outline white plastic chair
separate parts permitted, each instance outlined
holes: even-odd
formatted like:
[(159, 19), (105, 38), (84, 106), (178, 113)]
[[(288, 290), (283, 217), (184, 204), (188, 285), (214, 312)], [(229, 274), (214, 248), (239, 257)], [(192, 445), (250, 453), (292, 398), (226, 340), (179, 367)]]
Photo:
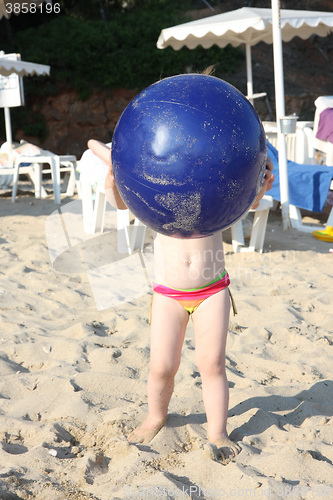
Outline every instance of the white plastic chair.
[(245, 247), (245, 242), (242, 219), (238, 221), (231, 227), (232, 241), (233, 249), (235, 253), (240, 252), (252, 252), (257, 251), (262, 253), (263, 249), (266, 230), (269, 211), (273, 206), (273, 200), (271, 196), (266, 195), (260, 200), (258, 208), (248, 211), (254, 213), (253, 225), (252, 227), (249, 245)]
[[(76, 168), (77, 160), (75, 155), (56, 155), (48, 151), (42, 151), (40, 155), (30, 156), (21, 155), (13, 159), (14, 173), (13, 184), (12, 201), (15, 201), (18, 186), (19, 174), (22, 173), (23, 164), (29, 164), (33, 163), (35, 166), (35, 197), (40, 199), (43, 193), (45, 196), (45, 190), (42, 192), (42, 176), (47, 173), (51, 173), (53, 185), (54, 201), (57, 205), (61, 203), (60, 183), (60, 175), (62, 172), (66, 172), (70, 173), (70, 176), (67, 188), (66, 195), (73, 196), (76, 182)], [(44, 164), (50, 164), (50, 169), (43, 169)]]
[[(36, 171), (36, 164), (31, 164), (28, 166), (22, 166), (20, 173), (27, 175), (34, 187), (35, 193), (35, 197), (37, 198), (41, 196), (46, 196), (46, 193), (44, 189), (38, 181), (38, 174)], [(15, 167), (13, 165), (8, 167), (0, 167), (0, 176), (5, 176), (7, 184), (8, 180), (10, 184), (12, 184), (16, 173)], [(12, 186), (12, 200), (14, 203), (16, 195), (17, 189), (16, 187), (15, 191)], [(40, 196), (37, 194), (40, 193)]]
[[(82, 200), (82, 207), (84, 231), (91, 234), (104, 231), (105, 212), (107, 203), (105, 194), (104, 185), (98, 184), (94, 188), (90, 183), (88, 179), (83, 175), (80, 180), (80, 188)], [(118, 237), (117, 244), (119, 253), (124, 253), (125, 248), (130, 256), (135, 250), (139, 249), (143, 252), (146, 229), (146, 226), (135, 217), (133, 226), (130, 223), (130, 212), (128, 209), (124, 210), (117, 209), (117, 227)]]

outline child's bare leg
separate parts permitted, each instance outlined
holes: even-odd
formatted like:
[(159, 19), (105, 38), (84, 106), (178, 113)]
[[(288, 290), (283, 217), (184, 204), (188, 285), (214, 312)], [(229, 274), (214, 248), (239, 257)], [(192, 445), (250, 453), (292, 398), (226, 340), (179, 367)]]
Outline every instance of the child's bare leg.
[(226, 428), (228, 415), (229, 391), (225, 368), (225, 352), (229, 320), (230, 302), (228, 289), (224, 289), (204, 301), (192, 315), (195, 335), (197, 365), (201, 375), (203, 399), (207, 418), (208, 432), (208, 438), (211, 443), (215, 444), (225, 458), (236, 455), (240, 450), (239, 446), (229, 439)]
[(132, 442), (149, 443), (163, 426), (167, 416), (168, 407), (172, 394), (174, 386), (174, 378), (179, 367), (181, 356), (181, 352), (188, 319), (188, 314), (174, 299), (168, 298), (155, 293), (152, 306), (151, 334), (150, 357), (150, 371), (148, 379), (148, 415), (141, 425), (129, 434), (128, 440)]

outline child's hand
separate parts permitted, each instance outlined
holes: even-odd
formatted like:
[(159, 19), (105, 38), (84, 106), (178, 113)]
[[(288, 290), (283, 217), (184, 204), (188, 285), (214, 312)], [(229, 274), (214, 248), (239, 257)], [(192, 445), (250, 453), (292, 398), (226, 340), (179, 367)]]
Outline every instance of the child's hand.
[(270, 158), (267, 158), (266, 163), (266, 170), (264, 178), (264, 183), (266, 186), (266, 191), (270, 190), (272, 187), (274, 180), (273, 168), (273, 164)]
[(256, 209), (259, 205), (260, 200), (262, 199), (266, 192), (267, 191), (271, 189), (274, 181), (273, 166), (273, 164), (270, 158), (266, 158), (266, 169), (263, 183), (259, 192), (251, 208), (252, 209)]

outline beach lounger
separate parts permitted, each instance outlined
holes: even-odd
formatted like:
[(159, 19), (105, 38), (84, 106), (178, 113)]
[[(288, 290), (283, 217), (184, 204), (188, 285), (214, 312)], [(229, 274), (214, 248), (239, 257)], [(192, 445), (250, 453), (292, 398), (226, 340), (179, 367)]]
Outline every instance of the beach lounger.
[[(288, 159), (288, 171), (290, 219), (292, 227), (304, 232), (312, 232), (318, 230), (318, 226), (308, 225), (304, 224), (302, 220), (301, 209), (313, 212), (322, 212), (330, 189), (332, 185), (333, 173), (333, 166), (306, 164), (300, 164)], [(268, 142), (268, 155), (273, 162), (275, 179), (272, 188), (269, 193), (274, 200), (280, 201), (279, 173), (278, 162), (278, 153), (275, 147)], [(328, 226), (333, 226), (333, 206), (326, 224)]]
[[(298, 122), (295, 134), (286, 134), (286, 140), (288, 164), (289, 178), (290, 201), (289, 206), (290, 223), (293, 228), (303, 232), (312, 232), (318, 230), (318, 226), (303, 224), (301, 209), (316, 212), (321, 212), (327, 198), (328, 191), (333, 189), (333, 182), (329, 181), (330, 171), (325, 169), (333, 164), (333, 144), (324, 144), (322, 140), (316, 138), (318, 128), (320, 112), (329, 104), (333, 107), (333, 98), (318, 98), (315, 102), (317, 107), (314, 122)], [(263, 122), (269, 144), (275, 148), (268, 151), (275, 158), (274, 169), (275, 178), (278, 176), (277, 129), (275, 122)], [(316, 158), (316, 150), (324, 153), (325, 165), (319, 165)], [(280, 200), (277, 178), (272, 192), (275, 200)], [(326, 227), (333, 224), (333, 208), (327, 220)]]
[[(292, 228), (305, 232), (312, 232), (318, 230), (318, 226), (303, 224), (301, 209), (317, 212), (322, 212), (329, 189), (333, 190), (333, 169), (316, 163), (314, 145), (323, 146), (314, 140), (314, 134), (317, 129), (319, 119), (317, 115), (314, 122), (298, 122), (295, 133), (286, 135), (290, 200), (289, 210), (290, 220)], [(280, 201), (278, 155), (277, 148), (277, 128), (275, 122), (263, 122), (268, 142), (268, 156), (273, 160), (275, 180), (273, 188), (263, 199), (257, 209), (253, 211), (255, 215), (249, 246), (245, 246), (243, 226), (242, 219), (231, 227), (233, 248), (235, 252), (246, 251), (263, 251), (263, 247), (269, 211), (273, 206), (275, 201)], [(327, 221), (325, 226), (333, 226), (333, 207)], [(330, 153), (332, 145), (322, 148)], [(330, 103), (333, 107), (333, 98)]]
[[(248, 211), (254, 213), (253, 224), (250, 237), (249, 246), (245, 245), (244, 231), (243, 226), (243, 220), (237, 221), (231, 228), (233, 250), (236, 252), (249, 252), (254, 251), (263, 252), (264, 242), (269, 212), (274, 205), (274, 201), (270, 192), (261, 200), (257, 209)], [(315, 163), (313, 148), (311, 143), (313, 122), (298, 122), (296, 130), (294, 134), (289, 134), (286, 136), (287, 148), (287, 157), (301, 163)], [(277, 146), (277, 129), (276, 122), (263, 122), (266, 134), (266, 136), (273, 146)], [(291, 210), (293, 218), (300, 214), (299, 210), (295, 207), (291, 207)], [(274, 164), (274, 174), (276, 174), (277, 164)]]
[[(39, 198), (48, 196), (42, 185), (42, 176), (51, 172), (53, 186), (54, 198), (55, 203), (60, 204), (60, 175), (65, 172), (69, 174), (66, 195), (73, 196), (76, 184), (76, 157), (73, 155), (57, 155), (21, 140), (21, 143), (13, 146), (8, 143), (4, 143), (1, 147), (3, 157), (1, 163), (3, 164), (7, 156), (6, 165), (1, 168), (1, 175), (10, 175), (13, 177), (6, 179), (10, 187), (12, 181), (12, 200), (14, 203), (17, 195), (19, 176), (21, 174), (27, 174), (34, 185), (35, 197)], [(50, 169), (43, 169), (44, 164), (48, 164)]]
[[(12, 187), (13, 181), (16, 171), (14, 164), (17, 154), (13, 148), (7, 143), (2, 143), (0, 150), (0, 189), (8, 189)], [(36, 174), (36, 165), (30, 161), (30, 163), (22, 166), (21, 173), (26, 175), (34, 187), (36, 197), (37, 195), (38, 189), (42, 189), (38, 185), (38, 180)], [(42, 190), (42, 196), (46, 196), (45, 190)], [(12, 199), (14, 202), (15, 196), (14, 198), (12, 194)]]
[[(26, 165), (33, 161), (36, 173), (35, 194), (36, 198), (42, 198), (42, 176), (51, 172), (54, 196), (54, 201), (57, 205), (61, 203), (60, 180), (61, 173), (65, 172), (70, 174), (66, 192), (66, 196), (73, 196), (76, 184), (76, 166), (77, 160), (75, 155), (56, 155), (48, 151), (41, 150), (39, 154), (35, 156), (31, 156), (21, 155), (14, 159), (14, 175), (13, 184), (12, 201), (14, 202), (16, 197), (18, 185), (19, 174), (22, 173), (22, 166)], [(44, 164), (48, 164), (50, 168), (44, 169), (43, 167)]]
[[(10, 153), (6, 152), (0, 148), (0, 189), (8, 189), (12, 186), (14, 172), (15, 170), (13, 165), (13, 161), (12, 157)], [(34, 185), (34, 168), (30, 165), (24, 172), (29, 178)]]

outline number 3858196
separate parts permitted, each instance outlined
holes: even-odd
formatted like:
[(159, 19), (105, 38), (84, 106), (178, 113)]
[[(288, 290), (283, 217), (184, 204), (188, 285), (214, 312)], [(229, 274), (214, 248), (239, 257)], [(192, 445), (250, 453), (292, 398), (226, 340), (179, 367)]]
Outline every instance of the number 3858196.
[(15, 2), (9, 2), (5, 2), (7, 14), (23, 14), (28, 13), (33, 14), (38, 12), (41, 13), (46, 13), (48, 14), (53, 13), (57, 14), (60, 13), (60, 3), (46, 3), (42, 2), (38, 5), (34, 2), (21, 2), (23, 3)]

